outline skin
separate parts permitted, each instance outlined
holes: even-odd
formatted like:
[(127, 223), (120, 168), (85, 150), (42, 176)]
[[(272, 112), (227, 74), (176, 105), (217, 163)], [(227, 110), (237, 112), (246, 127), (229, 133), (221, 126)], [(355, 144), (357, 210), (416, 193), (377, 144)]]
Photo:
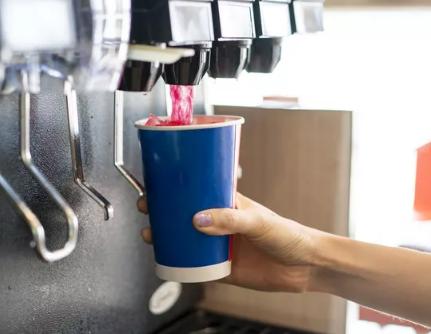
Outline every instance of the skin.
[[(203, 233), (210, 235), (234, 235), (232, 274), (223, 282), (260, 291), (300, 293), (311, 292), (329, 293), (400, 318), (431, 327), (431, 255), (405, 249), (380, 246), (361, 242), (329, 234), (306, 227), (298, 223), (280, 216), (270, 210), (238, 193), (236, 210), (225, 209), (209, 210), (194, 216), (193, 225)], [(143, 198), (138, 201), (138, 209), (143, 213), (147, 213), (147, 201)], [(145, 242), (151, 244), (151, 229), (146, 229), (141, 232)], [(212, 225), (200, 228), (199, 222), (203, 215), (207, 219), (211, 217)]]

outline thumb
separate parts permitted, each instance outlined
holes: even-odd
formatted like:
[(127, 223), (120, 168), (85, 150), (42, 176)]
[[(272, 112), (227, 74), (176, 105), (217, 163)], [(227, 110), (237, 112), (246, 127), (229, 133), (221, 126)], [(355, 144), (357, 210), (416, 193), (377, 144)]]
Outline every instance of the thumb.
[(198, 213), (194, 218), (194, 224), (197, 229), (205, 234), (214, 235), (223, 235), (240, 234), (252, 238), (260, 236), (265, 231), (269, 224), (266, 217), (262, 213), (250, 210), (218, 209), (209, 210)]

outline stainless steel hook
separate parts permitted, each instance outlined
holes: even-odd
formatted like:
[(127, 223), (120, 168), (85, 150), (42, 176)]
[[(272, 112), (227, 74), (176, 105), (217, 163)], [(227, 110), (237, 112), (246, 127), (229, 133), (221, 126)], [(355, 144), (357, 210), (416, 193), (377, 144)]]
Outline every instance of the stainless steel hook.
[(104, 212), (105, 220), (113, 219), (114, 215), (114, 210), (109, 201), (96, 190), (85, 180), (82, 162), (80, 138), (79, 124), (77, 100), (77, 96), (71, 80), (67, 80), (65, 83), (65, 92), (67, 103), (68, 118), (71, 150), (73, 170), (73, 176), (75, 181), (81, 189), (91, 197), (97, 204), (103, 208)]
[(76, 216), (72, 209), (61, 195), (51, 184), (33, 163), (30, 148), (30, 93), (28, 93), (28, 77), (26, 72), (22, 72), (22, 76), (24, 89), (20, 99), (20, 124), (21, 128), (20, 139), (20, 154), (24, 165), (56, 204), (60, 208), (67, 220), (68, 226), (68, 240), (62, 249), (51, 252), (46, 248), (45, 239), (43, 228), (38, 220), (27, 210), (23, 206), (18, 196), (11, 196), (13, 201), (25, 215), (26, 219), (30, 219), (29, 223), (35, 237), (36, 246), (43, 258), (49, 262), (60, 260), (66, 257), (72, 253), (76, 247), (78, 235), (78, 221)]
[(13, 189), (10, 185), (4, 178), (0, 173), (0, 187), (4, 192), (9, 200), (14, 206), (16, 210), (20, 213), (27, 223), (31, 230), (37, 250), (42, 258), (47, 262), (51, 262), (62, 259), (70, 254), (70, 252), (62, 250), (54, 252), (49, 252), (46, 246), (46, 241), (44, 228), (37, 217), (27, 205)]
[(124, 120), (123, 118), (124, 114), (124, 99), (123, 101), (124, 93), (121, 91), (115, 91), (114, 115), (114, 143), (114, 163), (116, 167), (119, 171), (126, 179), (135, 189), (138, 193), (140, 197), (144, 196), (145, 192), (145, 187), (124, 167), (123, 146), (124, 136), (123, 138)]

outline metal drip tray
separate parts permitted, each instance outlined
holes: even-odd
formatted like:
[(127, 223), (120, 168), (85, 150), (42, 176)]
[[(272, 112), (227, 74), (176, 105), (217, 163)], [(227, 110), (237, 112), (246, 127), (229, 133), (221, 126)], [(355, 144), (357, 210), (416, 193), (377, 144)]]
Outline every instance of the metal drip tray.
[(159, 331), (153, 334), (318, 334), (271, 326), (249, 321), (221, 315), (200, 311), (196, 311), (178, 320), (174, 323)]

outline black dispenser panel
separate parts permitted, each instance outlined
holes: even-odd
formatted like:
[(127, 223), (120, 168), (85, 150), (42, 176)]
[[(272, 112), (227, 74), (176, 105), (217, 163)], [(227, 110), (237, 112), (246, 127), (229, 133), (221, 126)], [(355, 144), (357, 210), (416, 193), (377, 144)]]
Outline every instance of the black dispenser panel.
[(169, 45), (188, 45), (211, 41), (214, 39), (211, 5), (211, 0), (180, 1), (176, 0), (132, 0), (132, 23), (131, 42), (138, 44), (166, 43)]
[(200, 42), (212, 41), (214, 38), (212, 16), (211, 5), (209, 2), (187, 1), (169, 1), (170, 13), (170, 20), (172, 32), (172, 40), (171, 45), (176, 44), (182, 45)]
[(188, 314), (183, 317), (169, 326), (160, 330), (156, 334), (223, 334), (313, 334), (313, 333), (287, 328), (273, 326), (257, 322), (250, 321), (245, 319), (241, 319), (225, 315), (206, 312), (199, 310)]

